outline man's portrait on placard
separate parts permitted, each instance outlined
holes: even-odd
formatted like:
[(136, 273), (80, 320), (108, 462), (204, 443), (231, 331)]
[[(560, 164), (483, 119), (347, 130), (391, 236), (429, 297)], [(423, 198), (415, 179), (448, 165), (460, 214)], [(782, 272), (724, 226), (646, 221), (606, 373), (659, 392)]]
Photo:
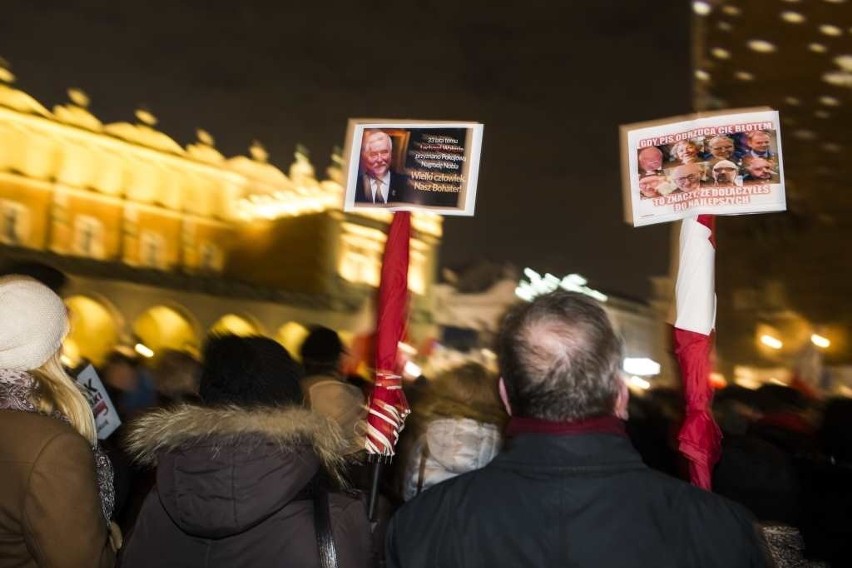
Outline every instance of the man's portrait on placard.
[(405, 150), (409, 133), (403, 130), (365, 129), (361, 140), (357, 190), (355, 196), (355, 205), (368, 204), (372, 207), (407, 202), (407, 177), (402, 172), (404, 164)]
[(477, 123), (408, 121), (388, 119), (380, 120), (351, 119), (347, 136), (347, 181), (344, 196), (344, 211), (379, 209), (390, 211), (431, 211), (443, 215), (473, 215), (482, 136), (482, 125)]

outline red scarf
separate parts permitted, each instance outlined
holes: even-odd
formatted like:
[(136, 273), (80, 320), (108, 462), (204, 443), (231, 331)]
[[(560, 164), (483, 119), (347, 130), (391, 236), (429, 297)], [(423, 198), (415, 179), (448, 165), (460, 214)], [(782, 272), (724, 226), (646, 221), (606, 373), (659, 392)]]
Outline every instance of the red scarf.
[(577, 421), (559, 422), (527, 417), (512, 417), (507, 427), (506, 435), (510, 437), (522, 434), (576, 435), (581, 434), (608, 434), (626, 436), (624, 422), (615, 416), (610, 415), (587, 418)]

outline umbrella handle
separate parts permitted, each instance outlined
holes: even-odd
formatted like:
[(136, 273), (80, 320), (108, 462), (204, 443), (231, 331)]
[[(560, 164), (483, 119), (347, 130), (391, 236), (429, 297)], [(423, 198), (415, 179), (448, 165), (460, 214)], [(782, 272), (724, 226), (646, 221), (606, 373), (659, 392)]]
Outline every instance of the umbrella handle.
[(372, 523), (376, 521), (376, 517), (379, 492), (379, 481), (381, 476), (382, 462), (380, 459), (376, 459), (373, 464), (369, 497), (368, 504), (368, 520)]

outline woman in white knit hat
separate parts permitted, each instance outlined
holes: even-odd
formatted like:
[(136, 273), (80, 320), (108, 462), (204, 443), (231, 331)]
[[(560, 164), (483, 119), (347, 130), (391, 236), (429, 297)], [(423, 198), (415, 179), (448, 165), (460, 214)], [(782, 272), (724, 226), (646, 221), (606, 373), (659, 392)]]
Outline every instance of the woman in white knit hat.
[(47, 287), (33, 279), (20, 276), (0, 277), (0, 481), (0, 566), (53, 566), (89, 568), (114, 565), (115, 550), (120, 544), (120, 534), (108, 523), (113, 507), (112, 471), (108, 458), (98, 449), (94, 418), (86, 399), (64, 370), (59, 358), (61, 345), (69, 329), (67, 311), (61, 299)]

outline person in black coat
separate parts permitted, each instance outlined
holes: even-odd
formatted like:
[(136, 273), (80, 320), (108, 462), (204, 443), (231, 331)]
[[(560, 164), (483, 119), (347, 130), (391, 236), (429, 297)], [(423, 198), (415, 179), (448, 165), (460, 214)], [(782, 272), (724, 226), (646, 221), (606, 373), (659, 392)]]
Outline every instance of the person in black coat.
[(648, 468), (625, 436), (623, 421), (628, 395), (620, 374), (621, 346), (603, 309), (588, 296), (560, 290), (512, 308), (502, 323), (498, 344), (503, 399), (512, 416), (507, 431), (509, 447), (483, 468), (435, 485), (402, 507), (390, 522), (386, 543), (386, 560), (388, 568), (519, 567), (755, 567), (767, 565), (763, 543), (747, 510), (733, 502)]
[[(345, 441), (336, 423), (301, 407), (300, 369), (282, 346), (270, 338), (226, 336), (212, 338), (205, 349), (199, 392), (201, 404), (179, 404), (151, 412), (130, 425), (129, 450), (143, 463), (157, 465), (156, 486), (147, 497), (123, 551), (120, 565), (124, 568), (157, 566), (270, 568), (282, 566), (324, 568), (318, 545), (317, 517), (328, 518), (324, 534), (332, 538), (339, 568), (362, 568), (373, 563), (371, 539), (365, 504), (357, 495), (342, 491), (330, 491), (328, 478), (341, 480)], [(322, 516), (317, 497), (320, 491), (327, 501)]]

